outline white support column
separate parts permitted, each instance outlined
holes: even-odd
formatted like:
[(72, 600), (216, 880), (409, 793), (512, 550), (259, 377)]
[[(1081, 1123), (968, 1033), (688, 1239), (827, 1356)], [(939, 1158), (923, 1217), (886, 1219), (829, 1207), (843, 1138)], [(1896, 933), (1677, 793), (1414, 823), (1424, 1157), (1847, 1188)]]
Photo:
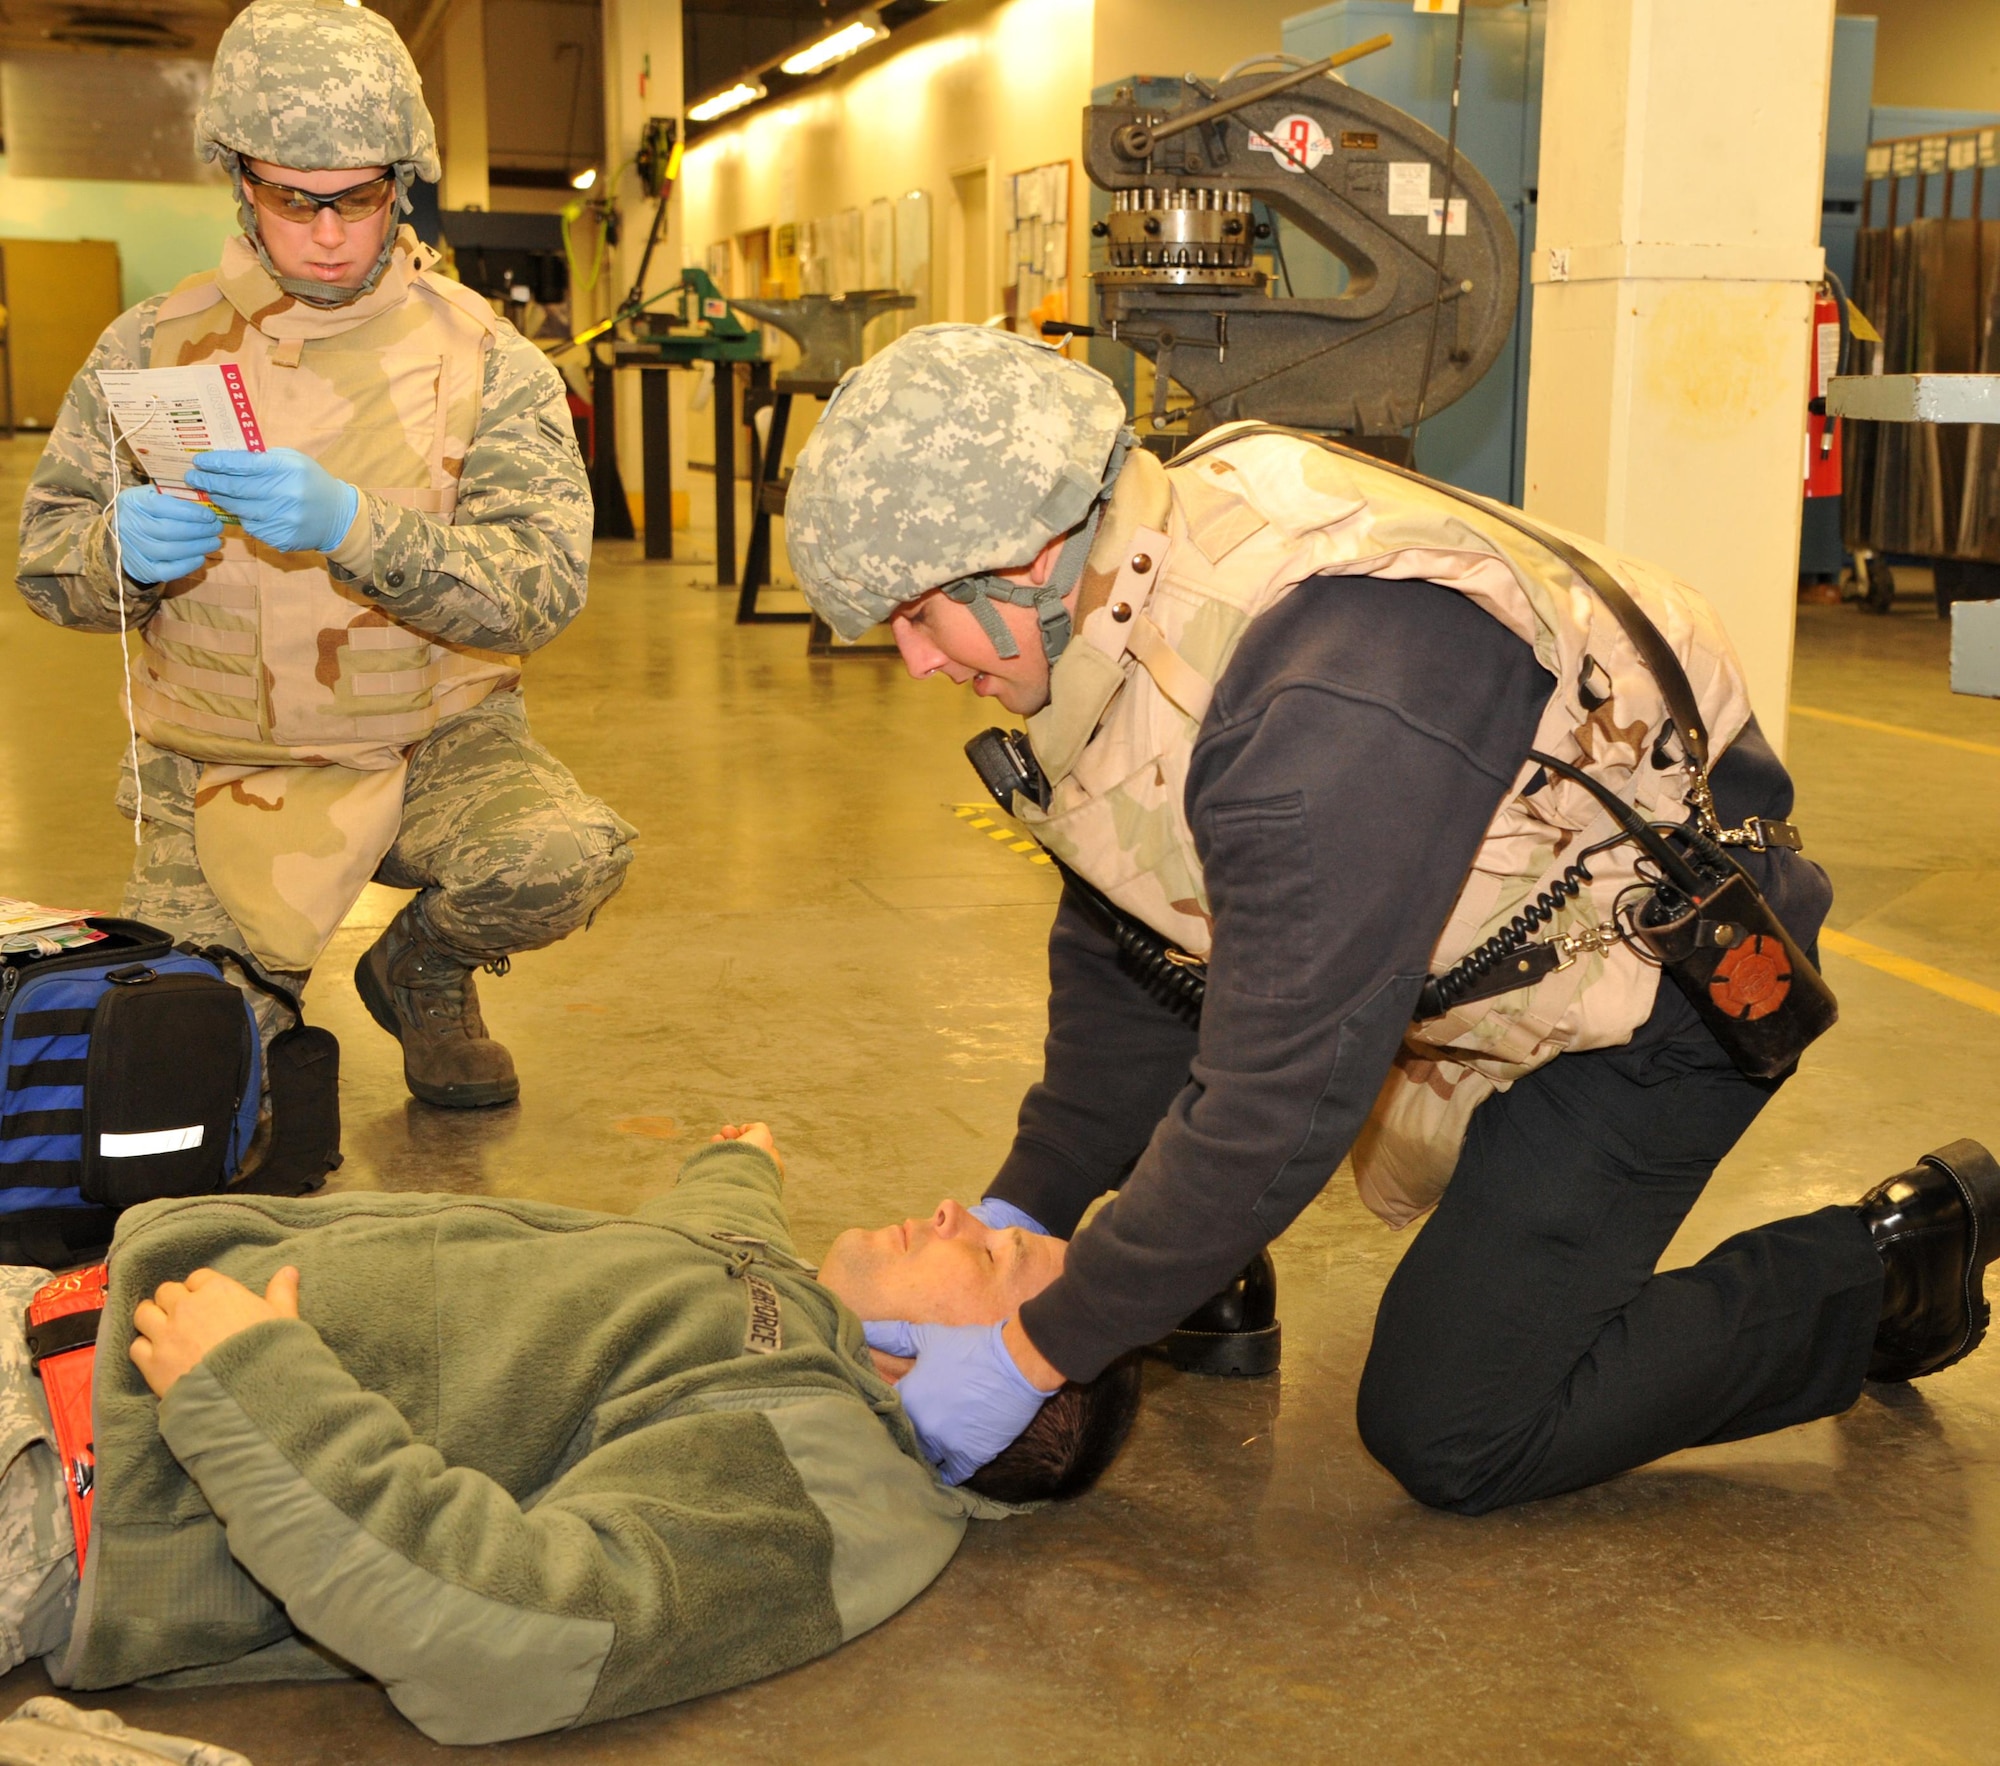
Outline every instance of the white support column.
[(1811, 297), (1824, 265), (1818, 235), (1835, 0), (1550, 0), (1544, 92), (1525, 491), (1527, 511), (1660, 565), (1701, 591), (1719, 611), (1744, 662), (1758, 719), (1781, 753), (1785, 743), (1794, 622)]
[(485, 39), (483, 0), (453, 0), (437, 38), (443, 85), (442, 153), (444, 173), (440, 188), (440, 203), (445, 209), (487, 208), (490, 202)]
[[(630, 167), (647, 117), (683, 118), (683, 20), (680, 0), (602, 0), (606, 145), (603, 178), (609, 180), (623, 215), (622, 239), (604, 278), (615, 286), (606, 291), (605, 311), (610, 311), (631, 286), (645, 246), (654, 208)], [(622, 372), (618, 388), (618, 437), (620, 470), (629, 493), (637, 494), (643, 482), (638, 376)], [(669, 200), (665, 226), (647, 274), (647, 293), (678, 282), (683, 256), (679, 193)], [(669, 376), (672, 422), (673, 483), (687, 491), (686, 448), (689, 418), (687, 402), (695, 376), (676, 372)]]

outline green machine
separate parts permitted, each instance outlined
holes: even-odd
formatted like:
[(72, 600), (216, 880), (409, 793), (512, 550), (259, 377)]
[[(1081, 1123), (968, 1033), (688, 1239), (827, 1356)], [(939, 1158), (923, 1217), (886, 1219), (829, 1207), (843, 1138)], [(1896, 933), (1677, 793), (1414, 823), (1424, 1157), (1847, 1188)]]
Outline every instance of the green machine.
[[(634, 367), (640, 371), (646, 559), (671, 559), (673, 555), (670, 410), (666, 379), (670, 372), (712, 365), (718, 583), (737, 582), (735, 489), (736, 363), (751, 363), (753, 379), (768, 374), (761, 330), (743, 325), (704, 270), (689, 267), (677, 283), (581, 339), (591, 350), (593, 404), (600, 435), (615, 436), (615, 370)], [(591, 474), (599, 537), (634, 537), (614, 446), (594, 446)]]

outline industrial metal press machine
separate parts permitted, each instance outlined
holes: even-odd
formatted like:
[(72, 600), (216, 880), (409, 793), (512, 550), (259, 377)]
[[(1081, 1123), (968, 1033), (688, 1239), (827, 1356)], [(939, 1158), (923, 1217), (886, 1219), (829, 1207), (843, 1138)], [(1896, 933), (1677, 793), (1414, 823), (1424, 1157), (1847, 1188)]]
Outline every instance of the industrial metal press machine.
[[(1197, 77), (1135, 79), (1083, 113), (1083, 169), (1111, 198), (1110, 213), (1094, 227), (1106, 250), (1096, 274), (1099, 323), (1046, 328), (1114, 339), (1146, 357), (1156, 369), (1151, 413), (1156, 430), (1171, 417), (1169, 379), (1192, 395), (1183, 409), (1188, 436), (1239, 417), (1340, 434), (1371, 450), (1407, 459), (1410, 429), (1472, 388), (1503, 349), (1518, 301), (1518, 249), (1505, 209), (1486, 179), (1449, 141), (1400, 109), (1345, 84), (1336, 69), (1390, 44), (1384, 35), (1301, 67), (1285, 56), (1261, 58), (1212, 83)], [(1343, 286), (1323, 298), (1294, 295), (1282, 250), (1260, 208), (1278, 214), (1339, 261)]]

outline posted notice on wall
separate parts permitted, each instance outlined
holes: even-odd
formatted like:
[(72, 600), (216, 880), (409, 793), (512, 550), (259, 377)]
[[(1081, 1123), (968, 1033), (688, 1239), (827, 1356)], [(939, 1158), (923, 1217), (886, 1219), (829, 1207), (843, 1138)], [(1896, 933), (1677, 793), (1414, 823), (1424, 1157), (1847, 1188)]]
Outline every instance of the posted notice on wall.
[(266, 450), (238, 365), (226, 363), (133, 370), (99, 370), (100, 389), (117, 427), (146, 477), (165, 493), (190, 501), (208, 500), (185, 483), (195, 456), (211, 449)]

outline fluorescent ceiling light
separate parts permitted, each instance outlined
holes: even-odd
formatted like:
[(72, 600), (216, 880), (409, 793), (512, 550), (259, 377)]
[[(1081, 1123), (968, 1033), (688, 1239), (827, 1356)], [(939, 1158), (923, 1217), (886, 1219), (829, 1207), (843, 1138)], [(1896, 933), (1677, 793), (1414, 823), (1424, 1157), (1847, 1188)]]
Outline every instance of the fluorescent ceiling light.
[(811, 75), (852, 55), (888, 34), (873, 13), (864, 14), (788, 58), (780, 64), (782, 71), (793, 76)]
[(597, 169), (593, 167), (584, 170), (573, 176), (571, 180), (572, 187), (580, 191), (587, 191), (593, 187), (597, 177)]
[(768, 91), (761, 83), (740, 81), (728, 89), (712, 96), (691, 107), (687, 113), (688, 121), (699, 123), (711, 121), (728, 114), (766, 96)]

